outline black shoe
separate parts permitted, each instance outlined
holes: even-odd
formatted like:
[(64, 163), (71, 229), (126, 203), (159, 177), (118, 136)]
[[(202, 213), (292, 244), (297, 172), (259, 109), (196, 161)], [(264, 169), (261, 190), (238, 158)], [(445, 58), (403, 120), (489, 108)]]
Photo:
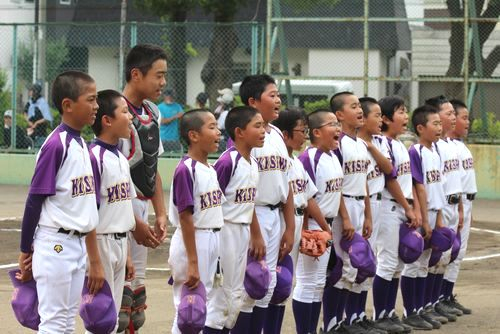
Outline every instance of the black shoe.
[(442, 325), (441, 322), (435, 319), (429, 314), (424, 311), (422, 311), (419, 315), (420, 317), (428, 323), (431, 324), (433, 329), (440, 329)]
[(457, 316), (453, 314), (447, 312), (445, 307), (441, 304), (443, 303), (438, 303), (434, 305), (434, 309), (438, 314), (443, 316), (447, 318), (449, 322), (454, 322), (457, 320)]
[(423, 312), (429, 316), (433, 319), (440, 322), (441, 324), (445, 324), (448, 323), (448, 319), (435, 311), (433, 306), (431, 305), (430, 305), (426, 307), (425, 308)]
[(363, 318), (358, 320), (357, 323), (358, 324), (364, 329), (365, 329), (366, 333), (375, 334), (387, 334), (389, 333), (385, 330), (380, 329), (375, 326), (375, 322), (368, 318), (369, 317), (364, 316)]
[(384, 317), (379, 319), (374, 322), (374, 327), (378, 329), (384, 330), (390, 334), (395, 334), (402, 333), (404, 332), (404, 328), (393, 322), (390, 318), (386, 317)]
[(398, 317), (396, 313), (393, 313), (393, 314), (390, 318), (392, 322), (402, 327), (403, 327), (403, 331), (398, 333), (399, 334), (407, 334), (412, 332), (412, 327), (402, 322), (400, 318)]
[(449, 301), (449, 304), (454, 308), (462, 311), (464, 315), (465, 314), (468, 315), (472, 313), (472, 311), (471, 309), (466, 307), (459, 303), (456, 297), (456, 295), (453, 296), (452, 295)]
[(408, 325), (417, 330), (432, 330), (433, 328), (432, 324), (431, 324), (427, 322), (415, 312), (413, 312), (407, 316), (403, 318), (403, 323)]
[(441, 304), (441, 305), (447, 313), (449, 313), (458, 316), (462, 316), (463, 314), (463, 312), (462, 311), (451, 306), (447, 300), (443, 300), (439, 302), (438, 305)]
[(352, 323), (351, 325), (347, 325), (345, 321), (344, 322), (343, 321), (337, 329), (336, 328), (337, 332), (335, 333), (355, 334), (365, 334), (367, 333), (360, 325), (356, 323)]

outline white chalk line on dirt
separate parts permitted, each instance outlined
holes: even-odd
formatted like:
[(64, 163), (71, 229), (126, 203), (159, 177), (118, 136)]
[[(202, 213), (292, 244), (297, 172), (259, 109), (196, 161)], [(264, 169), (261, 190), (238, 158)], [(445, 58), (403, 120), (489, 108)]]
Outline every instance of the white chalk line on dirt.
[(493, 234), (500, 235), (500, 231), (493, 230), (489, 229), (483, 229), (474, 227), (470, 227), (471, 231), (480, 232), (490, 233)]
[[(150, 268), (146, 268), (147, 271), (166, 272), (170, 272), (170, 268), (162, 268), (156, 267), (152, 267)], [(0, 265), (0, 270), (3, 269), (9, 269), (18, 267), (18, 263), (12, 263), (8, 264)]]

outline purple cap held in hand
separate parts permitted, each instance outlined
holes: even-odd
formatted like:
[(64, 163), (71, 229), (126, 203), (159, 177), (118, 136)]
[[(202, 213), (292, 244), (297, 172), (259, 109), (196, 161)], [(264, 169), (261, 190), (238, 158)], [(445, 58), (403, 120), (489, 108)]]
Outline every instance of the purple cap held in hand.
[(206, 303), (206, 291), (202, 282), (199, 282), (198, 286), (194, 289), (190, 290), (186, 285), (182, 285), (181, 300), (178, 309), (177, 325), (180, 331), (184, 334), (195, 334), (200, 333), (203, 329), (205, 324), (207, 312)]
[(433, 250), (438, 250), (444, 252), (451, 248), (455, 237), (455, 232), (447, 227), (442, 227), (440, 228), (436, 228), (433, 230), (430, 242)]
[(292, 290), (293, 278), (293, 263), (292, 259), (290, 255), (286, 255), (283, 260), (278, 262), (276, 269), (277, 280), (275, 288), (270, 302), (273, 304), (280, 304), (284, 302), (290, 295)]
[(264, 298), (267, 293), (271, 279), (270, 271), (264, 259), (257, 261), (256, 259), (249, 255), (247, 261), (247, 265), (245, 273), (244, 282), (244, 286), (247, 293), (252, 299), (257, 300)]
[(434, 248), (431, 253), (431, 255), (429, 261), (429, 267), (432, 267), (436, 265), (440, 261), (442, 254), (442, 252), (438, 250), (434, 250)]
[(36, 283), (33, 279), (26, 282), (19, 281), (16, 277), (16, 273), (20, 273), (20, 270), (16, 269), (8, 272), (9, 276), (14, 287), (14, 289), (11, 300), (11, 305), (16, 318), (22, 326), (35, 330), (37, 330), (40, 323), (40, 318), (38, 312), (38, 300), (36, 288)]
[(84, 284), (81, 295), (81, 301), (79, 313), (87, 330), (94, 333), (110, 334), (115, 328), (118, 314), (109, 284), (105, 280), (101, 289), (94, 295), (91, 295), (87, 287), (88, 281), (88, 277), (85, 277)]
[(459, 254), (461, 246), (461, 236), (459, 231), (458, 233), (456, 233), (451, 250), (450, 263), (454, 261), (455, 261)]
[(409, 264), (415, 262), (419, 258), (423, 251), (424, 247), (424, 241), (422, 236), (415, 228), (409, 227), (406, 223), (400, 224), (399, 239), (399, 256), (404, 263)]
[(352, 266), (358, 270), (358, 274), (356, 278), (356, 282), (359, 283), (363, 282), (366, 278), (375, 276), (376, 270), (376, 264), (374, 255), (370, 245), (362, 236), (357, 233), (354, 233), (354, 237), (350, 241), (344, 238), (341, 239), (340, 244), (341, 248), (346, 252), (348, 252), (350, 261)]

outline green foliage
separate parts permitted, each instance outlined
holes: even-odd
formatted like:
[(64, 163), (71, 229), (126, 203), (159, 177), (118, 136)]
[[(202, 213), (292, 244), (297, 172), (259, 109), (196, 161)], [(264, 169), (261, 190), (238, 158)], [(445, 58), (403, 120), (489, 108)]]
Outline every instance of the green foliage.
[(33, 44), (31, 47), (24, 43), (20, 43), (18, 47), (18, 73), (19, 77), (25, 85), (32, 82), (33, 72)]
[(472, 137), (490, 140), (496, 140), (500, 139), (500, 120), (497, 120), (495, 113), (491, 112), (487, 112), (487, 121), (484, 127), (483, 120), (479, 118), (474, 120), (471, 127), (471, 133)]
[(196, 57), (198, 56), (198, 52), (194, 47), (191, 42), (187, 42), (186, 44), (185, 53), (192, 57)]
[(7, 82), (7, 76), (6, 72), (2, 69), (0, 69), (0, 111), (3, 117), (3, 112), (8, 109), (11, 109), (11, 92), (7, 90), (6, 86)]
[(307, 102), (307, 100), (304, 104), (304, 109), (307, 114), (319, 109), (330, 109), (329, 99), (324, 99), (322, 100), (320, 100), (312, 102)]

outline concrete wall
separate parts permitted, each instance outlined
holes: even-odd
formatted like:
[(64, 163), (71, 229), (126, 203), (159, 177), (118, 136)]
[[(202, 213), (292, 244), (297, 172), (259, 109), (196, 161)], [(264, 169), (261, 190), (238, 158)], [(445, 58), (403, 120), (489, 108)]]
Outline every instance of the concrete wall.
[[(469, 145), (475, 160), (475, 165), (478, 188), (478, 197), (483, 198), (500, 200), (500, 180), (499, 176), (500, 168), (500, 146), (496, 145)], [(0, 184), (25, 185), (29, 184), (32, 176), (35, 162), (35, 155), (7, 154), (0, 154)], [(160, 158), (159, 163), (159, 170), (162, 177), (164, 190), (170, 188), (173, 172), (178, 162), (177, 159)]]

